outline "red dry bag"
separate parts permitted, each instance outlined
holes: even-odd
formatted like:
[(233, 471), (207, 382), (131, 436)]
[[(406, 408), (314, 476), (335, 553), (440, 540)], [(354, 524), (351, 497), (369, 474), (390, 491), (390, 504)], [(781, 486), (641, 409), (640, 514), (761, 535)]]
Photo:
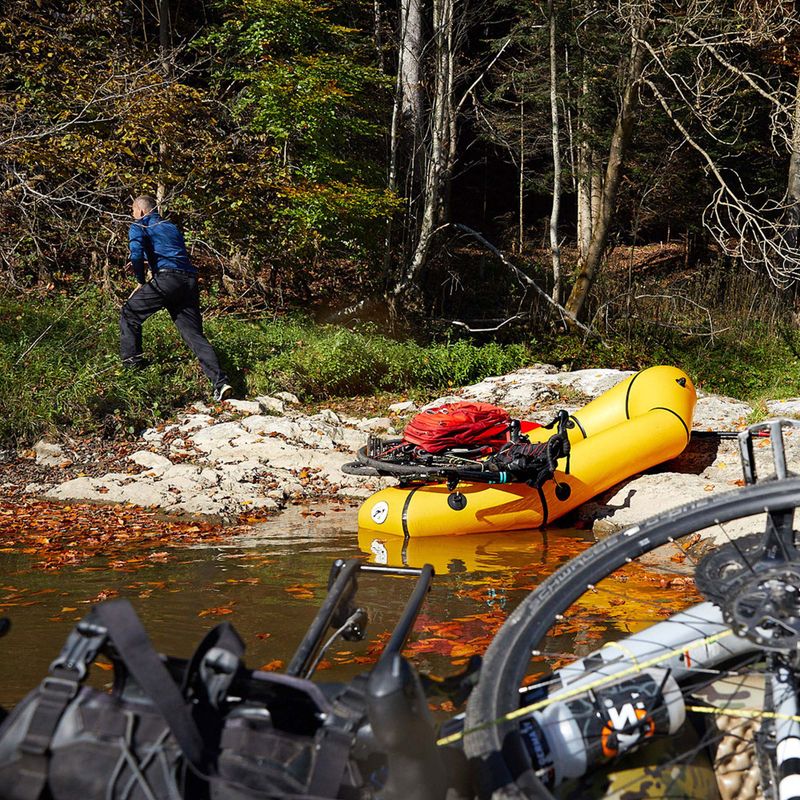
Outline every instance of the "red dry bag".
[(507, 411), (499, 407), (485, 403), (461, 401), (429, 409), (419, 413), (410, 420), (403, 434), (403, 439), (433, 454), (455, 447), (482, 448), (488, 452), (499, 449), (509, 440), (508, 433), (511, 419)]

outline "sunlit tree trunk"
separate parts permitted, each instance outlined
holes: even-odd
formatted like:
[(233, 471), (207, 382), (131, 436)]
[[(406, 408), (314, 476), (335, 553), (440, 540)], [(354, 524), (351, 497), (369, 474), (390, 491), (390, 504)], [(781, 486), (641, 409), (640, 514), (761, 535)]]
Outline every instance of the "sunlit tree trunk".
[(589, 125), (585, 108), (588, 89), (586, 77), (584, 73), (581, 89), (581, 97), (578, 110), (579, 114), (579, 129), (580, 133), (578, 149), (577, 168), (577, 224), (578, 258), (579, 264), (583, 264), (587, 258), (592, 232), (592, 169), (593, 159), (589, 137)]
[(787, 234), (787, 239), (790, 247), (796, 248), (798, 244), (798, 226), (800, 226), (800, 76), (796, 86), (791, 148), (787, 185), (787, 200), (790, 205), (788, 213), (789, 219), (789, 230)]
[(518, 251), (521, 255), (524, 245), (524, 197), (525, 175), (525, 145), (524, 141), (525, 133), (525, 106), (524, 99), (520, 99), (519, 149), (518, 178)]
[[(159, 0), (159, 52), (163, 72), (166, 79), (172, 78), (171, 28), (170, 5), (169, 0)], [(167, 193), (166, 183), (164, 177), (168, 155), (168, 145), (164, 135), (159, 135), (158, 145), (159, 151), (159, 177), (156, 192), (156, 200), (160, 207)]]
[(455, 143), (456, 125), (453, 92), (453, 72), (455, 55), (454, 0), (433, 0), (433, 96), (428, 124), (429, 140), (422, 178), (422, 212), (416, 244), (414, 251), (393, 292), (396, 297), (410, 293), (418, 293), (422, 274), (427, 264), (433, 237), (446, 216), (448, 187), (455, 155)]
[(633, 130), (638, 102), (638, 85), (644, 63), (645, 51), (639, 40), (639, 32), (633, 31), (632, 40), (620, 106), (610, 143), (608, 160), (599, 201), (599, 206), (594, 216), (591, 239), (585, 260), (580, 264), (576, 280), (566, 304), (566, 309), (578, 319), (582, 319), (588, 297), (601, 263), (606, 248), (612, 216), (615, 206), (626, 154)]
[(557, 82), (558, 78), (557, 69), (556, 46), (556, 19), (552, 0), (548, 0), (549, 30), (550, 90), (551, 127), (552, 137), (553, 179), (553, 195), (549, 229), (552, 264), (552, 274), (553, 278), (552, 297), (555, 302), (560, 302), (561, 280), (560, 248), (558, 238), (558, 229), (561, 195), (561, 161)]

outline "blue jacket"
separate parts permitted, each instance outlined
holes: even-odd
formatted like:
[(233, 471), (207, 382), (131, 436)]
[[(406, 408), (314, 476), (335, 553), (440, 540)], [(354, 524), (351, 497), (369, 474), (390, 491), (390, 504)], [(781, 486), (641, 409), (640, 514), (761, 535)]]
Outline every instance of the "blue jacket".
[(147, 261), (154, 276), (162, 269), (176, 269), (195, 274), (196, 270), (191, 261), (187, 251), (183, 235), (174, 224), (161, 218), (157, 211), (153, 211), (131, 224), (129, 231), (129, 240), (130, 258), (136, 278), (141, 285), (145, 282), (145, 270), (144, 261)]

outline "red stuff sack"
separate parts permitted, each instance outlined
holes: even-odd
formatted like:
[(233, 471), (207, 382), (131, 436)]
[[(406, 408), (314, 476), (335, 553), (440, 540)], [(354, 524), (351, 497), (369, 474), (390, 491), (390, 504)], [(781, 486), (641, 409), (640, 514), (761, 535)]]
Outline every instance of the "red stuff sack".
[(484, 448), (488, 451), (500, 449), (508, 440), (508, 433), (511, 419), (507, 411), (499, 407), (486, 403), (461, 401), (429, 409), (419, 413), (410, 420), (403, 434), (403, 439), (433, 454), (455, 447)]

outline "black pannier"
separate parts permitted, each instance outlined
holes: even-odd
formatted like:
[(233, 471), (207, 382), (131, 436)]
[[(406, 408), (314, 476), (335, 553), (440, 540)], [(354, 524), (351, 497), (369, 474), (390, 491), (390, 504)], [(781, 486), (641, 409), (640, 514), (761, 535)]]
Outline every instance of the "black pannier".
[[(349, 757), (354, 732), (363, 719), (363, 705), (328, 698), (316, 684), (302, 678), (248, 670), (242, 665), (243, 644), (233, 628), (225, 622), (207, 634), (190, 661), (158, 656), (130, 604), (123, 599), (101, 604), (76, 626), (43, 682), (22, 701), (0, 725), (0, 800), (180, 800), (184, 799), (245, 800), (293, 795), (324, 797), (346, 796), (360, 778)], [(83, 685), (89, 667), (100, 653), (109, 658), (114, 666), (114, 684), (109, 694)]]

